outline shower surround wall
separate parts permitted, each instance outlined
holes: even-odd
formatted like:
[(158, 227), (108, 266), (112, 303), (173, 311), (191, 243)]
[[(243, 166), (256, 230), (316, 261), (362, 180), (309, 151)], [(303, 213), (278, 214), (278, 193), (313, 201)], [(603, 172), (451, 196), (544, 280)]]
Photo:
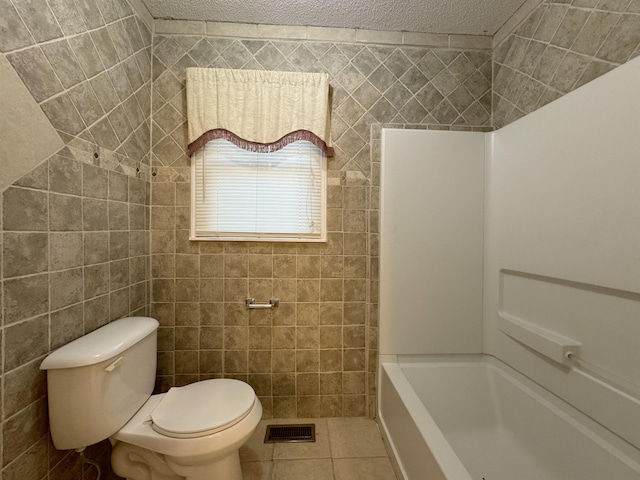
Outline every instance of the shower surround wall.
[[(155, 34), (153, 54), (153, 161), (151, 239), (153, 290), (152, 314), (162, 323), (159, 332), (159, 385), (162, 390), (205, 378), (224, 376), (245, 380), (255, 388), (269, 417), (374, 416), (377, 347), (377, 294), (379, 142), (372, 152), (371, 126), (412, 124), (418, 128), (490, 130), (491, 62), (490, 51), (324, 42), (226, 38), (194, 34)], [(332, 133), (337, 156), (329, 161), (328, 211), (328, 243), (277, 243), (189, 242), (190, 169), (186, 149), (185, 67), (209, 67), (328, 72), (333, 92)], [(244, 300), (251, 296), (262, 302), (278, 296), (281, 305), (272, 311), (245, 309)], [(203, 28), (204, 22), (175, 22), (176, 28)], [(163, 28), (171, 27), (172, 22), (162, 21)]]
[(493, 121), (496, 129), (506, 125), (562, 96), (635, 57), (640, 55), (640, 0), (575, 0), (568, 2), (546, 0), (539, 5), (519, 26), (494, 48)]
[[(148, 315), (150, 298), (149, 219), (149, 133), (151, 64), (151, 31), (125, 0), (83, 1), (64, 0), (51, 1), (1, 0), (0, 49), (17, 74), (14, 81), (33, 96), (38, 114), (56, 130), (64, 147), (48, 158), (1, 158), (1, 162), (29, 162), (37, 166), (2, 192), (2, 397), (2, 480), (54, 478), (83, 478), (82, 467), (77, 454), (56, 450), (49, 439), (45, 374), (38, 369), (42, 359), (52, 350), (112, 320), (131, 314)], [(98, 459), (109, 472), (108, 442), (104, 442), (89, 449), (87, 456)], [(28, 146), (32, 132), (26, 130), (11, 140)], [(84, 478), (95, 478), (95, 470), (88, 467)]]

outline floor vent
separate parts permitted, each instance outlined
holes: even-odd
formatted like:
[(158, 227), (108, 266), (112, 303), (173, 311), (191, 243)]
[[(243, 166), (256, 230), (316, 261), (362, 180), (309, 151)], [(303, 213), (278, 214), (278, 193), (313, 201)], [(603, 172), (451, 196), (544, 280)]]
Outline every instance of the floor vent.
[(264, 443), (293, 442), (315, 442), (315, 424), (289, 424), (287, 425), (268, 425), (267, 428)]

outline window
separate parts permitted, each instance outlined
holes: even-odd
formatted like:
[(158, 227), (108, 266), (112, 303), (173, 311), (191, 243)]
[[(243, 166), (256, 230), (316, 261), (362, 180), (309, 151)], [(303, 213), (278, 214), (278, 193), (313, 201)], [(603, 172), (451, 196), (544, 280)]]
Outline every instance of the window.
[(192, 203), (191, 240), (295, 241), (326, 241), (326, 158), (319, 148), (307, 141), (299, 140), (271, 153), (257, 153), (244, 150), (223, 139), (216, 139), (208, 142), (192, 156)]

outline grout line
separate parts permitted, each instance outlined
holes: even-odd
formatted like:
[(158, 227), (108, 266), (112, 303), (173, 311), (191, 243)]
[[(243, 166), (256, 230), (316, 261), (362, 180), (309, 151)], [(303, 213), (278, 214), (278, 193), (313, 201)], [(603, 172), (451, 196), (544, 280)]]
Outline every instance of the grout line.
[[(62, 33), (62, 36), (52, 39), (39, 42), (35, 38), (26, 24), (16, 9), (16, 11), (20, 17), (20, 18), (34, 40), (34, 43), (27, 46), (4, 52), (2, 52), (6, 55), (27, 50), (36, 46), (56, 43), (62, 40), (67, 40), (81, 36), (85, 34), (95, 32), (101, 29), (119, 22), (133, 17), (135, 19), (136, 13), (115, 20), (94, 28), (88, 28), (83, 18), (82, 20), (83, 26), (87, 29), (82, 32), (74, 33), (69, 35), (65, 34), (63, 29), (59, 27)], [(59, 26), (58, 18), (52, 12), (52, 15), (56, 21)], [(141, 35), (142, 39), (144, 43), (144, 36)], [(82, 14), (78, 13), (81, 17)]]

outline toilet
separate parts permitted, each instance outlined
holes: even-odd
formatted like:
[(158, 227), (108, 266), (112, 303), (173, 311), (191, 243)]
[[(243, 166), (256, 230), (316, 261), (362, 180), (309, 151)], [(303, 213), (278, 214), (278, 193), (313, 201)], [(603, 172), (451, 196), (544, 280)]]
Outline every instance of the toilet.
[(262, 406), (253, 389), (246, 383), (232, 379), (217, 379), (200, 381), (186, 386), (172, 388), (165, 394), (151, 395), (155, 384), (158, 320), (146, 317), (127, 317), (113, 322), (67, 344), (47, 356), (39, 368), (47, 371), (49, 414), (52, 440), (57, 449), (75, 449), (79, 451), (92, 444), (109, 438), (113, 446), (111, 461), (115, 474), (133, 480), (216, 480), (242, 480), (238, 451), (254, 431), (262, 415)]

